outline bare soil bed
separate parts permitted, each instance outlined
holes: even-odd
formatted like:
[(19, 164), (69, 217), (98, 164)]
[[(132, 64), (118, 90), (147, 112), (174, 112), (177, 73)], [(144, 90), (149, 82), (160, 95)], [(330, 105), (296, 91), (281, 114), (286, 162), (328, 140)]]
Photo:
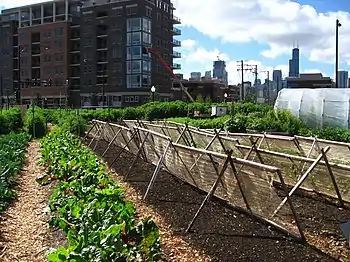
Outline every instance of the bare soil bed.
[[(193, 228), (193, 232), (185, 234), (185, 230), (206, 195), (201, 192), (182, 182), (166, 172), (160, 172), (156, 181), (146, 200), (142, 199), (155, 167), (139, 159), (127, 181), (124, 181), (124, 177), (127, 173), (134, 156), (128, 153), (124, 153), (112, 167), (116, 173), (115, 177), (126, 191), (127, 198), (135, 203), (139, 216), (150, 216), (158, 223), (162, 236), (162, 241), (164, 256), (164, 261), (328, 261), (336, 261), (349, 255), (346, 243), (340, 234), (339, 222), (350, 217), (349, 212), (339, 209), (335, 206), (314, 196), (307, 196), (298, 194), (292, 197), (303, 227), (312, 244), (323, 248), (328, 254), (315, 247), (303, 245), (296, 242), (270, 227), (265, 226), (253, 219), (222, 205), (215, 201), (208, 202), (199, 216)], [(119, 149), (115, 147), (110, 149), (104, 158), (108, 164), (112, 161)], [(100, 155), (107, 146), (106, 142), (100, 141), (95, 153)]]
[(28, 146), (26, 157), (26, 162), (18, 176), (17, 197), (5, 212), (0, 215), (0, 261), (7, 262), (13, 262), (17, 261), (26, 262), (36, 262), (47, 261), (46, 254), (50, 247), (57, 247), (65, 243), (65, 238), (61, 232), (50, 229), (47, 222), (49, 218), (48, 209), (48, 200), (52, 192), (52, 186), (41, 187), (36, 181), (37, 176), (46, 171), (37, 164), (40, 159), (40, 150), (38, 141), (31, 141)]

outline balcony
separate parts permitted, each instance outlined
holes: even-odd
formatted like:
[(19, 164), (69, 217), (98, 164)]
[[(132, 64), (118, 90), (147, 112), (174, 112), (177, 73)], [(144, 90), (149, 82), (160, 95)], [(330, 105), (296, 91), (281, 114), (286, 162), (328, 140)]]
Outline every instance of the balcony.
[(175, 70), (180, 70), (181, 69), (181, 65), (176, 63), (172, 63), (174, 64), (170, 67)]
[(172, 31), (173, 33), (173, 35), (181, 35), (181, 30), (177, 28), (173, 27)]
[(180, 41), (176, 39), (172, 39), (172, 42), (171, 42), (173, 46), (177, 47), (181, 47), (181, 41)]
[(171, 19), (174, 25), (175, 24), (181, 24), (181, 22), (180, 18), (179, 18), (174, 15), (173, 16), (172, 14)]
[(181, 53), (179, 52), (173, 51), (173, 55), (172, 53), (173, 58), (181, 58)]

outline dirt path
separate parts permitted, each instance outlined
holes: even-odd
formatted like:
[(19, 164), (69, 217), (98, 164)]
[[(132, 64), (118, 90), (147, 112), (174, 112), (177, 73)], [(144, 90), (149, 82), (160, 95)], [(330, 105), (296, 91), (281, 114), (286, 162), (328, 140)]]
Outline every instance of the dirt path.
[(45, 210), (50, 193), (48, 187), (40, 187), (36, 182), (36, 177), (43, 172), (43, 167), (36, 165), (40, 158), (39, 143), (35, 141), (29, 143), (27, 156), (27, 160), (18, 178), (18, 187), (17, 189), (18, 197), (14, 202), (0, 217), (0, 261), (7, 262), (13, 262), (20, 261), (22, 262), (47, 261), (46, 256), (44, 253), (45, 247), (44, 241), (49, 231), (47, 224), (47, 217)]

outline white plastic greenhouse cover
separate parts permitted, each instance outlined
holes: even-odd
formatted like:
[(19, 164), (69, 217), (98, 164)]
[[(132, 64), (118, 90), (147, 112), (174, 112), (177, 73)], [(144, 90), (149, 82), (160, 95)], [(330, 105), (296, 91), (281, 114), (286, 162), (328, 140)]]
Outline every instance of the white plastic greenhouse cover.
[(349, 120), (350, 110), (350, 88), (336, 88), (301, 89), (291, 88), (289, 89), (282, 89), (279, 93), (275, 105), (275, 109), (287, 109), (291, 111), (292, 115), (298, 117), (310, 127), (338, 127), (350, 130), (350, 124)]

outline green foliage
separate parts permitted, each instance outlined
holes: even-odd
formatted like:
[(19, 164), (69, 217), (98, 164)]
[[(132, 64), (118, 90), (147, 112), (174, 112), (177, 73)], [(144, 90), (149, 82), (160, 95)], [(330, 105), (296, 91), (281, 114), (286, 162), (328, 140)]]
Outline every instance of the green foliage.
[[(247, 102), (223, 103), (215, 103), (218, 105), (224, 105), (228, 107), (228, 111), (231, 113), (231, 117), (228, 116), (210, 119), (198, 119), (194, 120), (188, 117), (193, 115), (194, 111), (198, 111), (202, 114), (210, 114), (212, 104), (207, 98), (205, 102), (198, 102), (190, 103), (182, 101), (164, 102), (151, 102), (135, 108), (130, 107), (122, 109), (86, 110), (79, 110), (79, 114), (87, 121), (97, 119), (105, 121), (109, 120), (115, 122), (124, 119), (158, 120), (171, 118), (171, 120), (203, 128), (220, 128), (222, 127), (231, 132), (246, 132), (250, 130), (260, 132), (269, 131), (284, 132), (292, 135), (313, 136), (325, 139), (334, 139), (337, 141), (349, 142), (349, 137), (350, 131), (339, 129), (333, 129), (329, 128), (323, 129), (311, 129), (306, 127), (299, 119), (292, 116), (289, 112), (284, 110), (276, 112), (272, 106)], [(71, 114), (71, 110), (46, 110), (45, 114), (47, 121), (55, 124), (59, 123), (58, 119), (62, 119)]]
[(0, 113), (0, 134), (5, 134), (9, 133), (13, 131), (19, 131), (23, 126), (22, 118), (20, 109), (18, 108), (13, 108), (6, 110), (2, 110)]
[(87, 127), (87, 121), (80, 115), (77, 113), (73, 112), (70, 114), (68, 114), (60, 120), (58, 125), (62, 130), (72, 132), (70, 133), (75, 134), (79, 136), (83, 136), (85, 134)]
[(48, 256), (48, 261), (99, 261), (103, 262), (114, 261), (159, 261), (161, 252), (159, 240), (159, 230), (155, 223), (147, 218), (137, 222), (133, 204), (125, 200), (123, 191), (109, 176), (104, 165), (100, 163), (97, 157), (69, 132), (54, 131), (41, 140), (42, 148), (42, 160), (48, 167), (48, 173), (37, 181), (42, 185), (53, 180), (59, 180), (58, 185), (50, 199), (49, 206), (54, 215), (50, 222), (52, 226), (61, 228), (68, 238), (68, 246), (59, 248)]
[(204, 101), (203, 97), (201, 93), (199, 93), (196, 98), (196, 102), (199, 103), (204, 103)]
[(25, 160), (25, 150), (30, 137), (27, 133), (22, 133), (16, 134), (13, 133), (9, 134), (0, 136), (0, 212), (4, 210), (15, 196), (14, 186), (16, 182), (16, 177), (20, 170)]
[[(24, 126), (26, 131), (33, 137), (38, 138), (44, 137), (47, 131), (46, 123), (46, 118), (45, 118), (43, 109), (42, 109), (38, 107), (32, 107), (27, 110), (25, 118)], [(34, 115), (33, 113), (34, 110)]]

